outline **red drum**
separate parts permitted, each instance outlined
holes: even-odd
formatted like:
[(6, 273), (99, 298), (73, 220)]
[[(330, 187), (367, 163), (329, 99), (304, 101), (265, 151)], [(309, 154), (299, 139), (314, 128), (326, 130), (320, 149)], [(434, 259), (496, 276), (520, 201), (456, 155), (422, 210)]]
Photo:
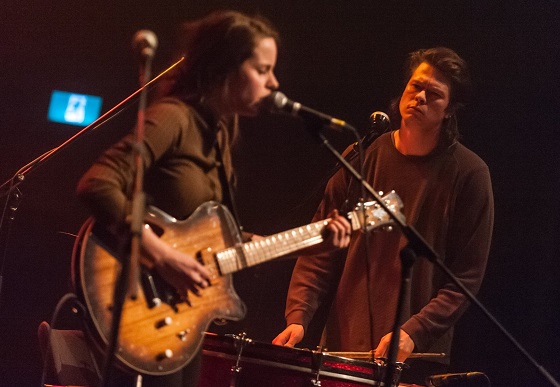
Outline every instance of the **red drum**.
[(333, 387), (377, 386), (381, 385), (384, 369), (382, 364), (350, 359), (302, 349), (283, 347), (254, 341), (241, 337), (228, 335), (224, 336), (207, 333), (204, 339), (203, 348), (203, 357), (200, 381), (198, 387), (308, 387), (312, 386)]

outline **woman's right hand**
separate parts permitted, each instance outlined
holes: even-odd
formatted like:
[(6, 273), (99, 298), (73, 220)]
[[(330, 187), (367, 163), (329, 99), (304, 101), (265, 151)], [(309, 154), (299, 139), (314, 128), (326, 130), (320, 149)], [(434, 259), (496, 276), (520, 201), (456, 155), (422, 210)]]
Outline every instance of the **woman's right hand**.
[(172, 286), (182, 295), (187, 297), (188, 290), (196, 295), (200, 295), (200, 289), (204, 289), (210, 285), (210, 274), (207, 268), (192, 257), (173, 248), (160, 238), (148, 227), (144, 227), (142, 234), (142, 253), (166, 282)]
[(272, 344), (289, 347), (293, 347), (303, 339), (304, 335), (304, 327), (299, 324), (290, 324), (287, 328), (278, 335), (272, 342)]

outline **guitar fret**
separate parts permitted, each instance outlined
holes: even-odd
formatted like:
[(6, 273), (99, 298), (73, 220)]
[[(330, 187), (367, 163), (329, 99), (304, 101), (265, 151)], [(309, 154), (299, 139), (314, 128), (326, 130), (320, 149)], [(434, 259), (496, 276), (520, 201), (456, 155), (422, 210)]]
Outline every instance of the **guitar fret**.
[(236, 252), (234, 248), (230, 248), (220, 252), (216, 254), (216, 257), (221, 274), (223, 275), (231, 273), (241, 269), (238, 266), (238, 261)]
[[(323, 239), (321, 233), (324, 228), (328, 223), (328, 220), (324, 220), (315, 223), (283, 232), (261, 239), (242, 244), (242, 251), (246, 260), (246, 264), (250, 267), (268, 260), (285, 255), (298, 250), (320, 243)], [(243, 269), (244, 267), (235, 248), (231, 247), (216, 254), (217, 262), (222, 275), (228, 274)]]
[(320, 233), (329, 221), (324, 220), (313, 224), (293, 229), (270, 236), (263, 239), (249, 242), (244, 245), (244, 251), (246, 255), (247, 262), (249, 266), (255, 265), (272, 258), (284, 255), (321, 242), (323, 239)]
[(347, 214), (350, 221), (352, 230), (358, 230), (361, 226), (360, 222), (355, 213), (353, 212), (351, 212)]

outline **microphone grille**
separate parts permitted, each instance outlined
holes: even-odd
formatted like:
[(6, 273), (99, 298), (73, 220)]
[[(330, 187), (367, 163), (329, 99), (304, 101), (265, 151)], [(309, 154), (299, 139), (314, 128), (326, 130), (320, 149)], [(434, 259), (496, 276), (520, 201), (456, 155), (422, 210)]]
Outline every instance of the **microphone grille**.
[(385, 113), (381, 111), (375, 111), (370, 115), (369, 119), (372, 125), (386, 125), (386, 126), (390, 125), (390, 120), (389, 116)]
[(132, 41), (132, 45), (133, 49), (139, 52), (143, 52), (144, 50), (149, 51), (153, 53), (158, 46), (158, 41), (157, 37), (155, 33), (149, 30), (143, 29), (145, 30), (140, 30), (136, 32), (134, 36)]
[(263, 99), (262, 103), (262, 107), (266, 110), (272, 112), (278, 112), (282, 110), (286, 105), (288, 103), (288, 99), (285, 94), (279, 91), (274, 91), (268, 96)]

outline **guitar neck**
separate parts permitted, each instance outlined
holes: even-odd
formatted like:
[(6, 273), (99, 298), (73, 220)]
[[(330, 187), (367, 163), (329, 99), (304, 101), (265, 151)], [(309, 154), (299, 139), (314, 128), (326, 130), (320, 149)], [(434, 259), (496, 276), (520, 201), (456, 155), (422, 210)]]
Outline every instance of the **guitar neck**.
[(222, 275), (232, 273), (267, 261), (323, 242), (322, 232), (324, 228), (328, 223), (328, 220), (322, 220), (314, 223), (289, 230), (232, 247), (222, 251), (216, 254), (217, 261)]
[[(323, 242), (323, 230), (330, 220), (326, 219), (269, 236), (253, 241), (241, 244), (227, 249), (217, 253), (216, 257), (220, 271), (222, 275), (229, 274), (288, 254)], [(353, 230), (359, 229), (360, 225), (354, 212), (347, 213)]]

